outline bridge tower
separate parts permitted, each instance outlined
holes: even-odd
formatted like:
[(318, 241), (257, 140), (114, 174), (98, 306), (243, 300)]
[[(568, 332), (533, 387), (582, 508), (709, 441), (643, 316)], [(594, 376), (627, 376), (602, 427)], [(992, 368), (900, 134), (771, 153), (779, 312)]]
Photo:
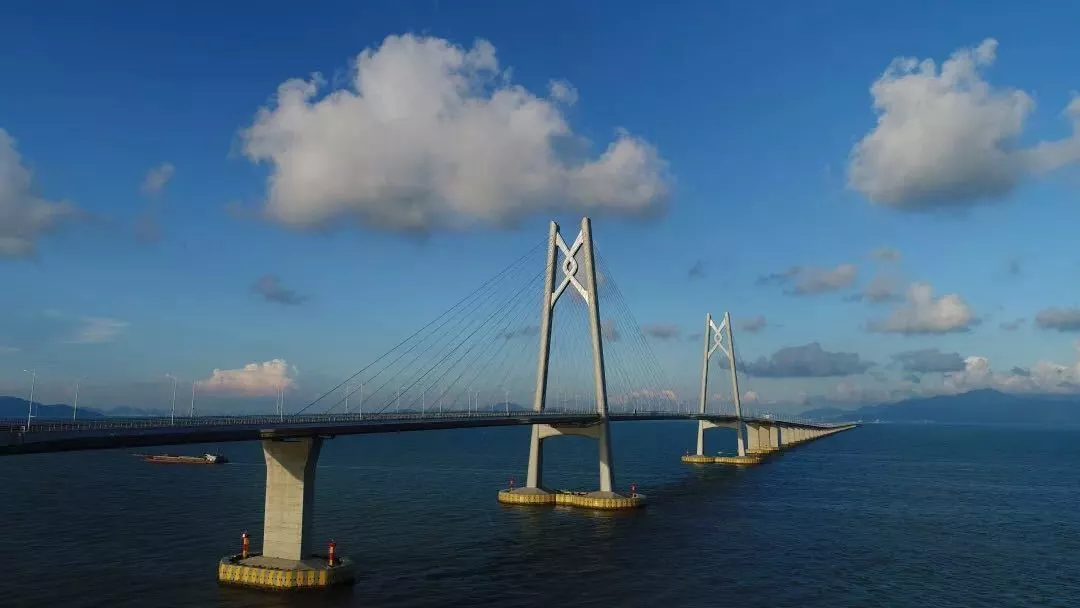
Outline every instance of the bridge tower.
[[(552, 220), (549, 229), (544, 289), (542, 293), (538, 359), (533, 408), (539, 414), (546, 409), (552, 329), (555, 307), (560, 297), (570, 288), (574, 289), (587, 305), (593, 365), (594, 388), (597, 420), (583, 425), (557, 424), (533, 424), (531, 431), (529, 459), (525, 486), (499, 491), (499, 501), (511, 504), (562, 504), (598, 509), (616, 509), (637, 507), (644, 503), (645, 496), (635, 493), (629, 496), (617, 494), (613, 489), (613, 460), (611, 451), (607, 393), (595, 258), (590, 218), (584, 217), (576, 240), (568, 247), (562, 236), (559, 225)], [(553, 491), (543, 486), (543, 451), (545, 439), (562, 435), (575, 435), (593, 438), (598, 443), (599, 490), (585, 494)], [(580, 252), (584, 264), (579, 264), (577, 257)]]
[[(683, 462), (698, 464), (707, 463), (734, 464), (738, 465), (755, 464), (761, 461), (760, 455), (747, 453), (745, 437), (747, 427), (743, 420), (741, 408), (741, 398), (738, 383), (734, 344), (729, 313), (725, 312), (719, 325), (715, 323), (710, 312), (706, 314), (704, 333), (704, 342), (700, 391), (696, 452), (682, 457)], [(735, 412), (734, 422), (710, 420), (706, 408), (708, 397), (709, 364), (711, 357), (718, 351), (723, 354), (729, 362)], [(736, 429), (737, 445), (737, 455), (732, 457), (718, 456), (709, 456), (704, 453), (704, 431), (713, 428), (732, 428)]]

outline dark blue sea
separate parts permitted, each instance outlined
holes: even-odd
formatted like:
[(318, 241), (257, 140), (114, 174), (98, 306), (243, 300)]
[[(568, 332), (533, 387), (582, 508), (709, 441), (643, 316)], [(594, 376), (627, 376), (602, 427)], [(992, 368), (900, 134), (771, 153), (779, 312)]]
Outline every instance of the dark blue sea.
[[(625, 491), (632, 482), (652, 500), (642, 511), (606, 515), (552, 508), (509, 508), (496, 503), (495, 492), (525, 474), (527, 429), (481, 429), (338, 438), (326, 442), (317, 474), (316, 538), (337, 541), (339, 551), (360, 563), (356, 586), (327, 594), (282, 595), (217, 586), (215, 575), (218, 558), (238, 550), (241, 531), (249, 531), (260, 548), (264, 466), (258, 442), (169, 448), (173, 452), (221, 451), (232, 463), (216, 467), (150, 465), (120, 450), (0, 458), (0, 607), (138, 606), (558, 606), (921, 607), (1080, 606), (1080, 430), (1011, 427), (870, 425), (801, 446), (751, 470), (681, 465), (678, 458), (695, 441), (692, 422), (613, 424), (617, 485)], [(595, 442), (569, 437), (548, 441), (546, 484), (552, 487), (594, 489), (596, 482)], [(710, 431), (708, 451), (730, 448), (735, 436), (729, 431)]]

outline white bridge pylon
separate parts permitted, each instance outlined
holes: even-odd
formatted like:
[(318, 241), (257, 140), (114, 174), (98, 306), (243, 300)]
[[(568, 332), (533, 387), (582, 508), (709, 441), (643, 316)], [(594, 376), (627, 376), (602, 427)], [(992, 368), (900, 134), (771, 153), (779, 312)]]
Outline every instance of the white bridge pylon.
[[(609, 436), (608, 404), (597, 283), (597, 277), (590, 218), (582, 218), (580, 232), (569, 247), (563, 239), (558, 224), (552, 220), (550, 224), (546, 263), (545, 285), (542, 296), (538, 362), (533, 408), (538, 413), (544, 411), (546, 404), (552, 327), (556, 303), (564, 292), (571, 287), (581, 296), (587, 306), (592, 350), (595, 402), (601, 421), (593, 425), (583, 426), (537, 424), (532, 427), (526, 489), (542, 490), (543, 454), (543, 440), (558, 435), (582, 435), (598, 440), (599, 480), (599, 492), (613, 493), (613, 463)], [(579, 264), (577, 257), (580, 251), (583, 264)]]
[[(708, 384), (709, 362), (715, 352), (720, 351), (729, 361), (736, 419), (735, 426), (737, 436), (738, 456), (742, 457), (746, 456), (744, 425), (741, 412), (741, 400), (738, 385), (734, 346), (729, 313), (725, 312), (719, 325), (714, 322), (712, 314), (707, 312), (705, 322), (703, 359), (699, 414), (706, 414)], [(704, 431), (709, 428), (716, 428), (721, 425), (704, 420), (699, 420), (697, 435), (696, 455), (703, 456), (704, 442)]]

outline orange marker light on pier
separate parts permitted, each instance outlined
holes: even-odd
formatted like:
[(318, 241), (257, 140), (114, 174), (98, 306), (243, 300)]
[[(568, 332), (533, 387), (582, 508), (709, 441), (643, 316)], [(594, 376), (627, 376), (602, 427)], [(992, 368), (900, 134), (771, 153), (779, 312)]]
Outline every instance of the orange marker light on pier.
[(241, 558), (245, 559), (249, 556), (250, 542), (250, 538), (248, 532), (243, 532), (241, 536), (242, 544)]
[(328, 545), (328, 556), (327, 560), (329, 566), (334, 566), (336, 557), (336, 545), (335, 541), (331, 540)]

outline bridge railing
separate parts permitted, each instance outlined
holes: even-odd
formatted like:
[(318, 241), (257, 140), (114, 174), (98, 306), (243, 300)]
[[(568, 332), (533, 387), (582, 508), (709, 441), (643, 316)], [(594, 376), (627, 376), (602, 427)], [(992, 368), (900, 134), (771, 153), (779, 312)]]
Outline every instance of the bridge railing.
[[(258, 426), (277, 427), (295, 425), (361, 424), (418, 421), (525, 418), (538, 419), (571, 416), (596, 417), (595, 410), (550, 409), (540, 413), (528, 410), (506, 411), (469, 411), (350, 413), (283, 415), (266, 414), (181, 417), (145, 417), (107, 418), (76, 420), (38, 420), (31, 423), (29, 432), (90, 432), (144, 430), (159, 430), (240, 426)], [(666, 410), (640, 410), (611, 412), (620, 418), (649, 418), (664, 417), (692, 419), (696, 414)], [(0, 432), (19, 433), (26, 432), (26, 419), (0, 419)], [(747, 422), (768, 422), (784, 424), (806, 424), (775, 418), (746, 417)], [(715, 416), (731, 416), (728, 414), (705, 414)], [(819, 424), (814, 426), (827, 427), (832, 425)]]

